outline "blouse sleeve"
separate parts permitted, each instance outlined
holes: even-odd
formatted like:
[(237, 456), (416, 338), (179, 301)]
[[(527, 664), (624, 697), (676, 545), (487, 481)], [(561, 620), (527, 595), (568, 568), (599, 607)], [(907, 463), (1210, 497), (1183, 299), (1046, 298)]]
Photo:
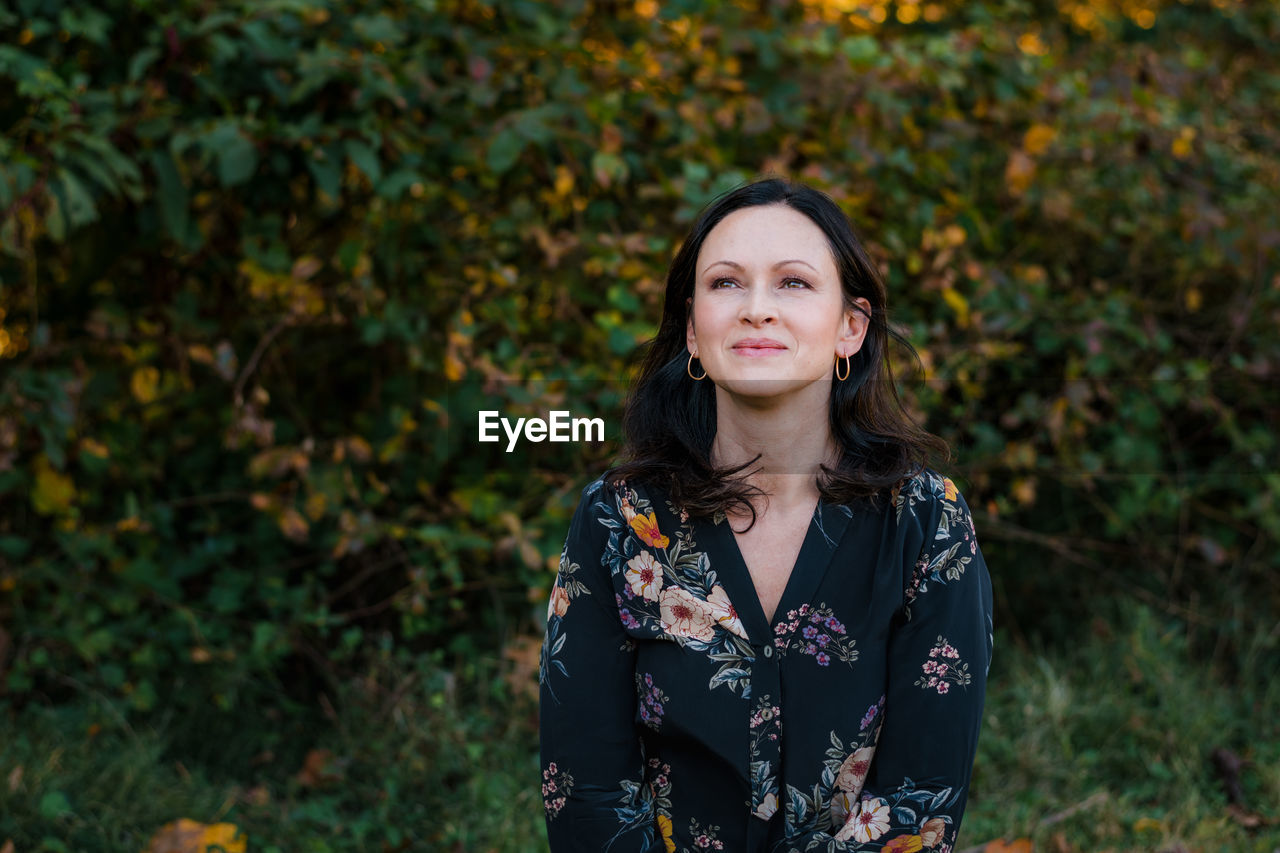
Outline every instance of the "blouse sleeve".
[(646, 787), (643, 759), (636, 730), (635, 646), (625, 633), (611, 579), (602, 558), (610, 536), (616, 536), (620, 523), (610, 517), (607, 488), (599, 479), (584, 489), (569, 529), (548, 608), (547, 628), (541, 657), (539, 722), (543, 801), (551, 852), (636, 853), (650, 850), (656, 835)]
[(984, 695), (992, 648), (992, 594), (990, 580), (967, 504), (950, 480), (945, 480), (942, 494), (920, 521), (925, 534), (920, 553), (906, 580), (903, 607), (893, 623), (888, 650), (888, 680), (881, 729), (852, 830), (850, 850), (953, 850), (966, 802), (984, 704)]

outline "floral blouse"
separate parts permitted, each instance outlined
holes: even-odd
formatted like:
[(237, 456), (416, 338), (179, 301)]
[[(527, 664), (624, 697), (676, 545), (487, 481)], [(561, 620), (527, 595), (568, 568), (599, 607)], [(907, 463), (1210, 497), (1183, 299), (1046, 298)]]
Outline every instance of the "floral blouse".
[(992, 646), (992, 588), (966, 503), (951, 480), (929, 470), (904, 481), (880, 510), (819, 502), (773, 619), (768, 621), (727, 520), (692, 519), (656, 488), (596, 481), (585, 487), (566, 540), (549, 606), (540, 670), (541, 783), (551, 850), (613, 853), (863, 851), (950, 853), (955, 847), (975, 754)]

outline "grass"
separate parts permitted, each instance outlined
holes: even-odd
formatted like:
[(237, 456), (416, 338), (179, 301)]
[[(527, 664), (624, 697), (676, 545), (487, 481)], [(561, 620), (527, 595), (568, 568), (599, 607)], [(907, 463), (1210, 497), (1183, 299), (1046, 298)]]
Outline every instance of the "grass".
[[(512, 853), (546, 850), (538, 785), (536, 708), (528, 698), (512, 698), (506, 661), (477, 660), (453, 674), (426, 659), (411, 668), (383, 659), (311, 709), (292, 707), (279, 697), (238, 713), (164, 715), (130, 725), (93, 701), (53, 708), (1, 709), (0, 728), (0, 846), (11, 839), (17, 851), (141, 852), (159, 827), (180, 817), (234, 823), (246, 832), (251, 851), (490, 851)], [(998, 636), (983, 733), (961, 844), (974, 847), (999, 838), (1031, 838), (1038, 851), (1256, 851), (1280, 850), (1280, 684), (1275, 683), (1276, 637), (1260, 636), (1241, 657), (1232, 683), (1190, 655), (1183, 633), (1139, 609), (1120, 628), (1098, 628), (1070, 650), (1023, 649)], [(1210, 755), (1220, 747), (1248, 760), (1239, 775), (1243, 810), (1233, 813)], [(1250, 813), (1273, 822), (1247, 827)]]

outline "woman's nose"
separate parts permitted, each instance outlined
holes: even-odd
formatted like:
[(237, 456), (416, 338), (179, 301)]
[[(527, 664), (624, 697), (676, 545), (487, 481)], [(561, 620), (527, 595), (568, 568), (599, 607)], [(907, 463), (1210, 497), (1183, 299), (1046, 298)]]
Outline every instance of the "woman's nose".
[(742, 304), (740, 318), (744, 321), (756, 325), (776, 320), (777, 314), (772, 292), (767, 285), (752, 286)]

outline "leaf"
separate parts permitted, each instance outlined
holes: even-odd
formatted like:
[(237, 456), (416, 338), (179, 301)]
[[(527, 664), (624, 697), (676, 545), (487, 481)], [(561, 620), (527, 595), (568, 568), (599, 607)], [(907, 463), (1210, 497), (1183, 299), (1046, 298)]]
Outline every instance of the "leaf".
[(160, 375), (158, 369), (152, 366), (143, 366), (133, 370), (130, 386), (133, 395), (140, 403), (147, 404), (152, 402), (157, 398)]
[(170, 237), (179, 242), (184, 242), (189, 228), (189, 193), (173, 157), (166, 151), (158, 150), (152, 153), (152, 166), (155, 173), (158, 187), (157, 202), (161, 220)]
[(309, 531), (309, 524), (297, 509), (290, 507), (281, 514), (279, 521), (279, 525), (283, 533), (288, 539), (298, 542), (305, 541)]
[(66, 795), (60, 791), (49, 791), (40, 798), (39, 811), (42, 817), (48, 820), (54, 820), (73, 811)]
[(132, 58), (129, 63), (127, 75), (128, 82), (133, 83), (137, 81), (151, 64), (162, 55), (158, 47), (151, 46), (139, 50)]
[(364, 142), (356, 139), (348, 139), (345, 143), (346, 153), (356, 167), (364, 173), (373, 186), (377, 186), (382, 176), (381, 164), (377, 155), (373, 148)]
[(307, 165), (314, 179), (319, 190), (336, 201), (341, 195), (341, 175), (339, 160), (333, 147), (325, 146), (314, 150), (311, 156), (306, 158)]
[(91, 194), (80, 179), (72, 172), (63, 168), (58, 170), (58, 179), (63, 189), (63, 196), (66, 201), (66, 213), (69, 225), (74, 229), (94, 221), (98, 218), (96, 207)]
[(183, 818), (165, 825), (153, 836), (145, 853), (247, 853), (247, 838), (236, 825), (229, 823), (203, 824), (187, 818)]
[(336, 761), (333, 753), (326, 749), (311, 749), (304, 760), (303, 766), (296, 776), (297, 781), (305, 787), (316, 787), (340, 781), (343, 777), (339, 766), (341, 762)]
[(237, 186), (249, 180), (256, 170), (258, 161), (257, 150), (252, 141), (239, 126), (232, 122), (224, 122), (202, 139), (202, 147), (216, 156), (220, 181), (223, 187)]
[(491, 142), (487, 151), (486, 160), (489, 168), (497, 174), (501, 174), (509, 170), (516, 162), (525, 144), (525, 139), (512, 128), (506, 128), (498, 133)]
[(69, 510), (76, 496), (76, 492), (72, 478), (53, 469), (42, 457), (36, 464), (35, 485), (31, 494), (31, 500), (34, 510), (41, 515), (62, 514)]

